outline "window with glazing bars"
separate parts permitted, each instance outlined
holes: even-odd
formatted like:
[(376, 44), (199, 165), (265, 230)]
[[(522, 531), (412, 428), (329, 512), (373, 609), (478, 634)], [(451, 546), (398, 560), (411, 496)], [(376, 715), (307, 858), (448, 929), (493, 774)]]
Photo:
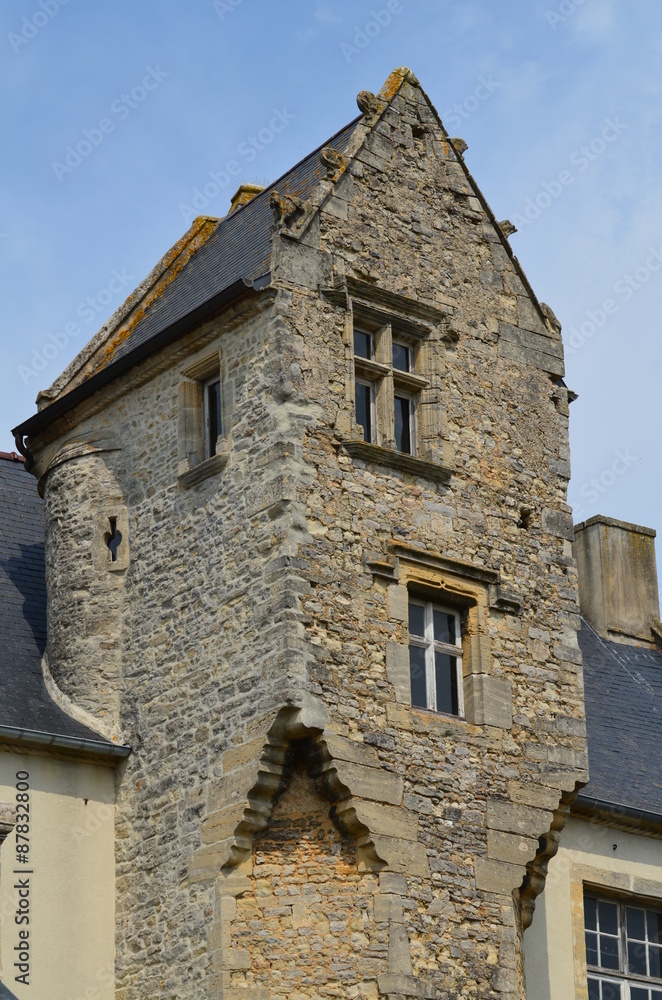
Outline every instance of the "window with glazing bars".
[(605, 898), (585, 892), (584, 902), (585, 941), (589, 1000), (662, 1000), (662, 911), (644, 906), (636, 902)]
[(462, 683), (462, 652), (459, 614), (455, 611), (424, 600), (409, 598), (409, 643), (411, 698), (412, 706), (462, 717), (464, 713)]

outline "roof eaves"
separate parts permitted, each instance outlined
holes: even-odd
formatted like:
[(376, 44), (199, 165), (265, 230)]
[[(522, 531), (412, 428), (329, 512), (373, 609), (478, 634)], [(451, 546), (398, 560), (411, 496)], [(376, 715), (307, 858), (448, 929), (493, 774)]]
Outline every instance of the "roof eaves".
[(24, 442), (25, 436), (38, 433), (79, 404), (159, 349), (172, 343), (210, 318), (219, 311), (247, 294), (258, 291), (269, 282), (266, 275), (254, 281), (246, 278), (240, 278), (182, 317), (166, 327), (153, 337), (140, 344), (68, 392), (60, 396), (43, 409), (12, 430), (17, 448), (26, 460), (26, 468), (30, 470), (34, 459)]
[(76, 751), (99, 758), (105, 758), (122, 759), (128, 757), (132, 751), (131, 746), (80, 737), (73, 737), (33, 730), (0, 725), (0, 745), (4, 743), (25, 745), (41, 749), (50, 748), (54, 750)]

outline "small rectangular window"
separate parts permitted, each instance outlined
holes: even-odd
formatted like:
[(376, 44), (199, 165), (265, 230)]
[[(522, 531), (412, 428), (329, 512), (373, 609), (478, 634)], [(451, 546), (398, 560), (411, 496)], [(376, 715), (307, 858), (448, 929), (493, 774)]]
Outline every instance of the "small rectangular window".
[(394, 425), (396, 450), (407, 454), (414, 454), (414, 400), (406, 396), (394, 395)]
[(404, 344), (393, 341), (392, 346), (392, 363), (394, 369), (405, 372), (409, 372), (412, 370), (411, 357), (411, 348)]
[(374, 443), (374, 387), (372, 383), (362, 382), (357, 380), (355, 384), (356, 416), (356, 423), (363, 428), (364, 440), (369, 443)]
[(222, 433), (221, 406), (221, 387), (219, 378), (215, 378), (205, 383), (203, 387), (204, 428), (205, 440), (205, 458), (209, 458), (215, 455), (217, 450), (217, 442)]
[(412, 705), (441, 713), (459, 716), (463, 714), (462, 684), (462, 654), (459, 616), (457, 612), (441, 607), (429, 602), (412, 598), (409, 602), (409, 638), (411, 701)]
[(372, 360), (374, 359), (374, 334), (354, 328), (354, 353), (356, 357)]

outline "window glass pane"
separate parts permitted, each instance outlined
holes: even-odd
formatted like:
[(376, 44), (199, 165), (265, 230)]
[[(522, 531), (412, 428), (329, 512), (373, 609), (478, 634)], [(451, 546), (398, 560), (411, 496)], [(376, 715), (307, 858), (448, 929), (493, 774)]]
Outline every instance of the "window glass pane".
[(616, 904), (611, 903), (600, 900), (598, 903), (599, 928), (600, 932), (614, 935), (618, 935), (618, 909)]
[(368, 360), (373, 358), (373, 337), (370, 333), (354, 329), (354, 355)]
[(425, 662), (425, 648), (410, 645), (409, 649), (410, 661), (411, 697), (411, 702), (413, 706), (427, 708), (427, 692)]
[(409, 631), (411, 635), (424, 636), (425, 632), (425, 610), (423, 606), (409, 602)]
[(434, 639), (439, 642), (454, 645), (456, 642), (456, 620), (455, 615), (446, 613), (435, 609), (433, 613), (434, 623)]
[(600, 986), (598, 981), (593, 979), (588, 979), (588, 1000), (600, 1000)]
[(600, 967), (610, 969), (619, 969), (619, 955), (618, 938), (606, 936), (601, 934), (599, 938), (600, 961), (599, 962)]
[(662, 974), (661, 951), (660, 947), (654, 946), (649, 946), (649, 976), (656, 978), (662, 978)]
[(363, 428), (365, 442), (372, 443), (372, 412), (371, 401), (372, 395), (370, 386), (363, 383), (357, 382), (355, 386), (356, 410), (356, 423)]
[(206, 394), (206, 418), (207, 452), (209, 457), (216, 455), (216, 442), (221, 433), (221, 400), (220, 379), (207, 385), (205, 390)]
[(651, 993), (651, 1000), (662, 1000), (662, 991), (658, 990), (652, 990)]
[(411, 435), (411, 409), (412, 401), (408, 398), (404, 397), (394, 396), (394, 403), (395, 429), (395, 439), (396, 449), (402, 453), (411, 454), (412, 450)]
[(596, 900), (590, 897), (584, 897), (584, 911), (585, 927), (588, 929), (597, 930), (597, 907)]
[(595, 932), (587, 931), (585, 933), (586, 957), (587, 965), (597, 966), (599, 964), (598, 959), (597, 934)]
[(636, 987), (632, 986), (630, 993), (631, 1000), (649, 1000), (650, 993), (648, 989)]
[(438, 712), (457, 715), (458, 711), (457, 668), (457, 658), (435, 651), (436, 708)]
[(392, 347), (393, 368), (406, 372), (410, 371), (410, 348), (402, 344), (393, 342)]
[(644, 943), (640, 942), (636, 942), (628, 941), (628, 972), (643, 976), (647, 975), (646, 954), (646, 947)]
[(622, 989), (620, 984), (606, 981), (602, 981), (601, 985), (602, 987), (602, 1000), (621, 1000), (622, 996)]
[(643, 909), (628, 907), (626, 910), (626, 919), (627, 937), (631, 939), (636, 939), (642, 941), (646, 939), (645, 928), (645, 912)]
[(647, 911), (646, 916), (648, 931), (648, 940), (654, 943), (662, 944), (662, 920), (660, 914), (651, 911)]

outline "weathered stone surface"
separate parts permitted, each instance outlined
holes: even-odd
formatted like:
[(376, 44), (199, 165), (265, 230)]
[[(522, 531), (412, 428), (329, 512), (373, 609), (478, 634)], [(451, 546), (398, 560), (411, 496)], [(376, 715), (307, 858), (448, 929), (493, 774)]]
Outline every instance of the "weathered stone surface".
[[(65, 695), (135, 749), (119, 778), (116, 812), (117, 906), (117, 995), (127, 1000), (170, 994), (181, 1000), (226, 996), (249, 998), (340, 996), (461, 996), (524, 995), (519, 957), (495, 984), (495, 954), (518, 955), (518, 918), (512, 898), (561, 797), (585, 773), (580, 661), (572, 639), (579, 617), (566, 502), (567, 400), (549, 378), (563, 370), (559, 343), (541, 319), (521, 273), (415, 78), (398, 72), (381, 98), (379, 117), (359, 123), (344, 173), (352, 184), (319, 192), (320, 216), (311, 203), (299, 208), (307, 227), (274, 236), (270, 288), (233, 305), (149, 358), (31, 442), (46, 497), (49, 667)], [(362, 322), (413, 349), (410, 392), (419, 397), (420, 452), (411, 461), (392, 459), (393, 413), (378, 399), (383, 437), (369, 462), (342, 442), (359, 440), (354, 403), (353, 322)], [(409, 589), (457, 610), (471, 625), (465, 658), (468, 719), (411, 708), (407, 669)], [(197, 393), (180, 389), (186, 371), (205, 371), (217, 364), (224, 403), (224, 460), (197, 481), (181, 482), (182, 454), (198, 432)], [(130, 546), (120, 570), (108, 571), (99, 525), (110, 516), (125, 518)], [(120, 448), (73, 457), (46, 471), (50, 455), (72, 440), (111, 431)], [(407, 585), (396, 574), (395, 542), (411, 549)], [(343, 827), (343, 803), (358, 801), (356, 831)], [(412, 975), (388, 971), (393, 926), (393, 948)], [(89, 374), (106, 345), (98, 344), (80, 371)], [(235, 915), (218, 902), (218, 894), (236, 899)], [(403, 909), (376, 899), (399, 895)], [(513, 600), (499, 602), (498, 580)], [(495, 591), (480, 604), (480, 586)], [(411, 553), (435, 555), (429, 565)]]

